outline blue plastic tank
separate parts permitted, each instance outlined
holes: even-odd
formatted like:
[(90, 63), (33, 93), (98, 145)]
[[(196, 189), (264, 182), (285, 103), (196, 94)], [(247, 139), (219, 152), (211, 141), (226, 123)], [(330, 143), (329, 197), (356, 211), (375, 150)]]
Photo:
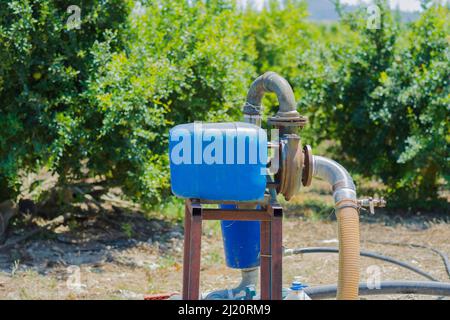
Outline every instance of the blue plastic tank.
[[(238, 269), (243, 269), (256, 267), (260, 265), (260, 221), (221, 221), (221, 225), (223, 238), (225, 257), (226, 263), (228, 267)], [(234, 209), (237, 207), (233, 205), (221, 205), (221, 208), (226, 209)]]
[(184, 198), (195, 198), (207, 200), (230, 201), (251, 201), (263, 199), (266, 186), (267, 144), (267, 133), (259, 127), (248, 123), (234, 122), (232, 123), (195, 123), (179, 125), (170, 130), (169, 139), (169, 151), (172, 192), (177, 196)]

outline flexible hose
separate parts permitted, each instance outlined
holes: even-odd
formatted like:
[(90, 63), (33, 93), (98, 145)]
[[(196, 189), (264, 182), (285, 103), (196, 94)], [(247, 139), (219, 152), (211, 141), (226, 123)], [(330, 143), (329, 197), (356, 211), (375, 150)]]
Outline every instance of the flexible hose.
[[(369, 288), (366, 283), (359, 284), (359, 295), (373, 295), (396, 294), (416, 294), (440, 296), (450, 296), (450, 283), (419, 281), (389, 281), (387, 282), (381, 282), (378, 288)], [(325, 299), (334, 297), (338, 289), (336, 285), (328, 285), (316, 287), (305, 288), (305, 292), (313, 299)]]
[(356, 196), (356, 188), (352, 178), (346, 169), (335, 161), (321, 156), (313, 156), (313, 176), (318, 177), (328, 182), (332, 186), (335, 208), (338, 224), (339, 254), (339, 269), (337, 298), (344, 300), (354, 300), (358, 299), (358, 290), (360, 266), (360, 244), (359, 221), (359, 215)]
[(338, 223), (339, 251), (339, 271), (337, 297), (338, 300), (358, 300), (358, 288), (360, 273), (360, 245), (359, 222), (359, 214), (353, 201), (345, 200), (338, 203), (336, 212)]
[[(432, 276), (426, 272), (409, 264), (390, 257), (379, 254), (374, 252), (362, 250), (360, 253), (361, 256), (367, 257), (384, 261), (395, 264), (402, 267), (414, 272), (432, 281), (440, 281)], [(286, 249), (285, 252), (286, 256), (294, 254), (324, 253), (337, 253), (339, 252), (338, 248), (328, 247), (312, 247), (308, 248)]]

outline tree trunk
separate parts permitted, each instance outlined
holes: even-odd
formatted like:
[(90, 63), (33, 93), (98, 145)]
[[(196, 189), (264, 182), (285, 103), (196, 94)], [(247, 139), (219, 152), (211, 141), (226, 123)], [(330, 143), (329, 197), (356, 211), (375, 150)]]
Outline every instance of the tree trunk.
[(13, 201), (9, 200), (8, 200), (1, 203), (0, 204), (0, 239), (3, 237), (7, 229), (10, 219), (15, 216), (18, 212), (18, 207)]

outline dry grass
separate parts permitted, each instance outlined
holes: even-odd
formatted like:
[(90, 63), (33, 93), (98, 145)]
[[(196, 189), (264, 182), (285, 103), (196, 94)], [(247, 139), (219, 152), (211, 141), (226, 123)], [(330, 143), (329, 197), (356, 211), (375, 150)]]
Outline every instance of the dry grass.
[[(20, 261), (0, 272), (0, 298), (7, 299), (142, 299), (144, 294), (180, 292), (182, 271), (182, 240), (178, 238), (149, 242), (139, 241), (125, 248), (109, 250), (110, 258), (80, 265), (80, 278), (82, 286), (77, 289), (66, 286), (70, 275), (66, 266), (56, 264), (36, 272), (32, 261), (22, 265)], [(426, 271), (443, 281), (449, 281), (439, 256), (426, 249), (375, 244), (369, 241), (390, 241), (419, 244), (431, 246), (450, 254), (450, 224), (440, 220), (430, 221), (421, 217), (391, 218), (388, 214), (378, 218), (362, 217), (361, 230), (362, 248), (388, 255), (410, 263)], [(336, 222), (332, 219), (322, 219), (332, 213), (332, 200), (325, 185), (319, 181), (309, 190), (305, 190), (289, 204), (284, 225), (284, 245), (289, 248), (313, 246), (333, 246), (336, 238)], [(202, 291), (231, 287), (239, 281), (239, 271), (228, 269), (224, 264), (222, 241), (218, 222), (205, 222), (202, 252), (202, 263), (201, 286)], [(311, 254), (310, 255), (286, 257), (284, 261), (284, 285), (288, 286), (290, 282), (295, 276), (299, 276), (310, 286), (335, 283), (337, 278), (337, 254)], [(363, 282), (367, 276), (367, 267), (374, 265), (380, 266), (382, 280), (424, 280), (413, 273), (393, 265), (362, 257), (361, 273)], [(426, 298), (414, 296), (390, 296), (377, 298), (403, 299)]]

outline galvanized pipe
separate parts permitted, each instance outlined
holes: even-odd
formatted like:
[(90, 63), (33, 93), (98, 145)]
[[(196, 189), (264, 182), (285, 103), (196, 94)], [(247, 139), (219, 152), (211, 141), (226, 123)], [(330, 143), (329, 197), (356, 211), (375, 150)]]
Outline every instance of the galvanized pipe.
[(352, 178), (346, 169), (335, 161), (324, 157), (318, 156), (313, 156), (313, 176), (318, 177), (330, 183), (332, 187), (333, 191), (333, 195), (335, 203), (338, 203), (343, 200), (351, 200), (356, 201), (356, 188)]
[(255, 80), (251, 86), (247, 96), (247, 101), (244, 107), (244, 114), (249, 117), (261, 115), (262, 107), (261, 102), (265, 93), (272, 92), (276, 94), (279, 102), (279, 109), (277, 116), (284, 118), (295, 118), (300, 116), (296, 109), (296, 103), (294, 93), (292, 88), (286, 79), (274, 72), (267, 72)]

